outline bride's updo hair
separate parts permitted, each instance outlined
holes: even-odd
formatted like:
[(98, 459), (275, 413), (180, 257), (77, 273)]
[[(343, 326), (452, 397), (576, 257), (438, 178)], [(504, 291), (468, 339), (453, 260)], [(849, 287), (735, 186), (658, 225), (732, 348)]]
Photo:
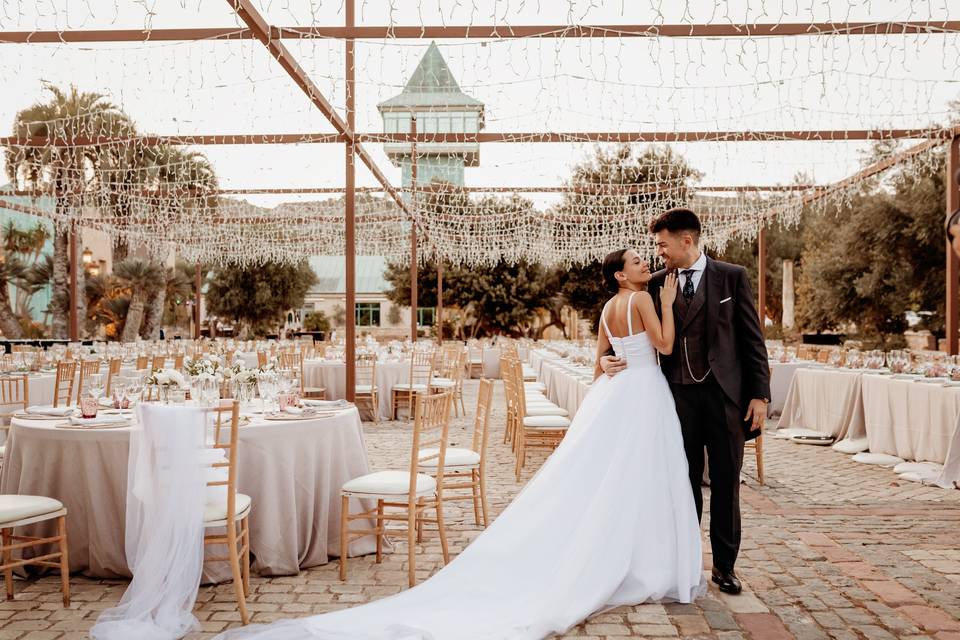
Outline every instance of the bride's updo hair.
[(620, 285), (615, 276), (615, 272), (622, 271), (625, 265), (625, 255), (629, 249), (624, 249), (608, 253), (603, 260), (602, 265), (602, 273), (606, 289), (611, 293), (615, 294), (620, 290)]

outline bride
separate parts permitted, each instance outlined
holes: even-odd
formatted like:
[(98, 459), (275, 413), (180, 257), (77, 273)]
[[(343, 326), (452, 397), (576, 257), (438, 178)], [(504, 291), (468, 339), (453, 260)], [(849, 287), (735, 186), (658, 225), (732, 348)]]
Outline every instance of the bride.
[(612, 296), (602, 311), (597, 360), (611, 345), (618, 356), (628, 361), (627, 370), (613, 378), (602, 376), (598, 365), (595, 380), (561, 444), (502, 514), (452, 562), (422, 584), (406, 591), (365, 605), (312, 617), (232, 630), (220, 636), (224, 639), (255, 638), (262, 640), (374, 640), (538, 639), (567, 630), (597, 611), (651, 601), (691, 602), (704, 592), (700, 531), (673, 397), (657, 363), (657, 351), (668, 354), (674, 342), (673, 302), (677, 294), (677, 276), (669, 275), (660, 293), (664, 317), (661, 325), (645, 287), (651, 276), (649, 265), (632, 249), (607, 254), (601, 271)]

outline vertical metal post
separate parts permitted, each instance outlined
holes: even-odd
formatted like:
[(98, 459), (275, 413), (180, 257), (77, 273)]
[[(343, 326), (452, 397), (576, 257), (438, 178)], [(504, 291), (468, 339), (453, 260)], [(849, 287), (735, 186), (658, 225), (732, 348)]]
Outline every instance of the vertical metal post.
[(78, 341), (80, 333), (79, 326), (78, 303), (78, 272), (79, 264), (77, 248), (78, 236), (78, 231), (76, 222), (71, 222), (69, 234), (69, 259), (70, 263), (69, 274), (69, 335), (70, 341)]
[(437, 330), (437, 338), (438, 344), (442, 344), (443, 340), (443, 304), (442, 300), (443, 292), (443, 263), (441, 255), (437, 255), (437, 299), (435, 323)]
[(193, 315), (194, 317), (194, 333), (193, 338), (198, 341), (201, 336), (201, 322), (202, 274), (201, 265), (198, 261), (195, 267), (195, 272), (194, 285), (195, 291)]
[[(945, 303), (946, 315), (946, 350), (951, 355), (958, 355), (958, 328), (960, 328), (960, 299), (958, 299), (960, 279), (960, 259), (953, 251), (948, 238), (946, 245), (946, 299)], [(960, 187), (956, 180), (956, 173), (960, 168), (960, 137), (954, 136), (951, 140), (947, 157), (945, 186), (946, 196), (946, 212), (947, 216), (960, 207)]]
[[(356, 149), (354, 139), (350, 137), (345, 144), (345, 286), (346, 326), (345, 337), (346, 399), (351, 402), (355, 400), (356, 377), (356, 332), (355, 227), (355, 197), (356, 193), (355, 172)], [(348, 127), (352, 132), (355, 127), (355, 66), (354, 61), (355, 41), (348, 37), (345, 41), (346, 118)], [(346, 28), (351, 30), (355, 25), (355, 0), (345, 0)]]
[(417, 134), (417, 122), (415, 113), (411, 113), (411, 121), (410, 132), (414, 137), (411, 146), (411, 208), (414, 214), (410, 232), (411, 254), (410, 276), (411, 282), (411, 342), (416, 342), (417, 338), (418, 279), (417, 240), (416, 220), (417, 214), (417, 146), (415, 138)]
[(765, 331), (765, 318), (766, 296), (767, 289), (766, 284), (766, 274), (767, 252), (766, 241), (765, 220), (761, 217), (759, 222), (758, 239), (758, 303), (757, 308), (761, 331)]

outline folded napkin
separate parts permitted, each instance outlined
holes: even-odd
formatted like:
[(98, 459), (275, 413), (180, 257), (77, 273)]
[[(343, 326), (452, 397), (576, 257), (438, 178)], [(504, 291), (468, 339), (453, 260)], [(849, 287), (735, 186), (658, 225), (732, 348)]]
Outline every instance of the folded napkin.
[(114, 403), (112, 398), (106, 396), (98, 398), (98, 406), (106, 408), (112, 408)]
[(284, 412), (293, 415), (302, 415), (304, 412), (304, 410), (292, 405), (285, 407)]
[(93, 418), (87, 418), (69, 417), (70, 424), (80, 426), (87, 426), (109, 424), (115, 424), (126, 423), (130, 420), (127, 416), (114, 415), (106, 415)]
[(37, 415), (45, 415), (59, 417), (64, 417), (72, 414), (75, 410), (75, 408), (71, 406), (65, 406), (55, 407), (48, 405), (38, 405), (36, 406), (31, 406), (26, 409), (26, 414)]
[(334, 409), (346, 408), (352, 405), (344, 399), (332, 400), (303, 399), (302, 402), (303, 406), (312, 407)]

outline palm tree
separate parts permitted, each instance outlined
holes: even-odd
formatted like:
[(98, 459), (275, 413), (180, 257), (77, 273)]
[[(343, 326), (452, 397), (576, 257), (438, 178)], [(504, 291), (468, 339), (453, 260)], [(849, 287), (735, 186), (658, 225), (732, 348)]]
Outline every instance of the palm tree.
[[(71, 220), (71, 209), (81, 204), (81, 197), (102, 184), (98, 172), (123, 146), (17, 146), (7, 146), (5, 168), (9, 179), (21, 189), (38, 189), (55, 197), (54, 219), (61, 221)], [(132, 135), (135, 130), (129, 118), (116, 106), (99, 93), (83, 92), (72, 86), (66, 91), (49, 84), (44, 87), (52, 94), (46, 102), (39, 102), (17, 113), (13, 127), (14, 136), (25, 138), (36, 136), (68, 140), (86, 137)], [(69, 312), (69, 229), (63, 224), (55, 233), (52, 286), (52, 334), (59, 338), (66, 337)], [(81, 291), (84, 283), (78, 282)]]
[[(215, 208), (218, 201), (215, 193), (218, 186), (216, 175), (210, 161), (201, 153), (169, 146), (157, 147), (153, 160), (156, 164), (156, 173), (152, 183), (159, 194), (153, 203), (159, 208), (171, 207), (184, 208)], [(163, 320), (169, 287), (159, 287), (150, 300), (142, 333), (145, 339), (157, 339)]]
[(17, 316), (12, 310), (9, 292), (9, 284), (23, 275), (23, 265), (16, 257), (0, 254), (0, 331), (7, 339), (18, 339), (22, 337), (23, 331)]
[(114, 276), (130, 291), (130, 302), (121, 338), (123, 342), (133, 341), (138, 337), (143, 320), (146, 302), (154, 292), (163, 277), (163, 272), (157, 265), (146, 260), (135, 258), (130, 258), (114, 266)]

